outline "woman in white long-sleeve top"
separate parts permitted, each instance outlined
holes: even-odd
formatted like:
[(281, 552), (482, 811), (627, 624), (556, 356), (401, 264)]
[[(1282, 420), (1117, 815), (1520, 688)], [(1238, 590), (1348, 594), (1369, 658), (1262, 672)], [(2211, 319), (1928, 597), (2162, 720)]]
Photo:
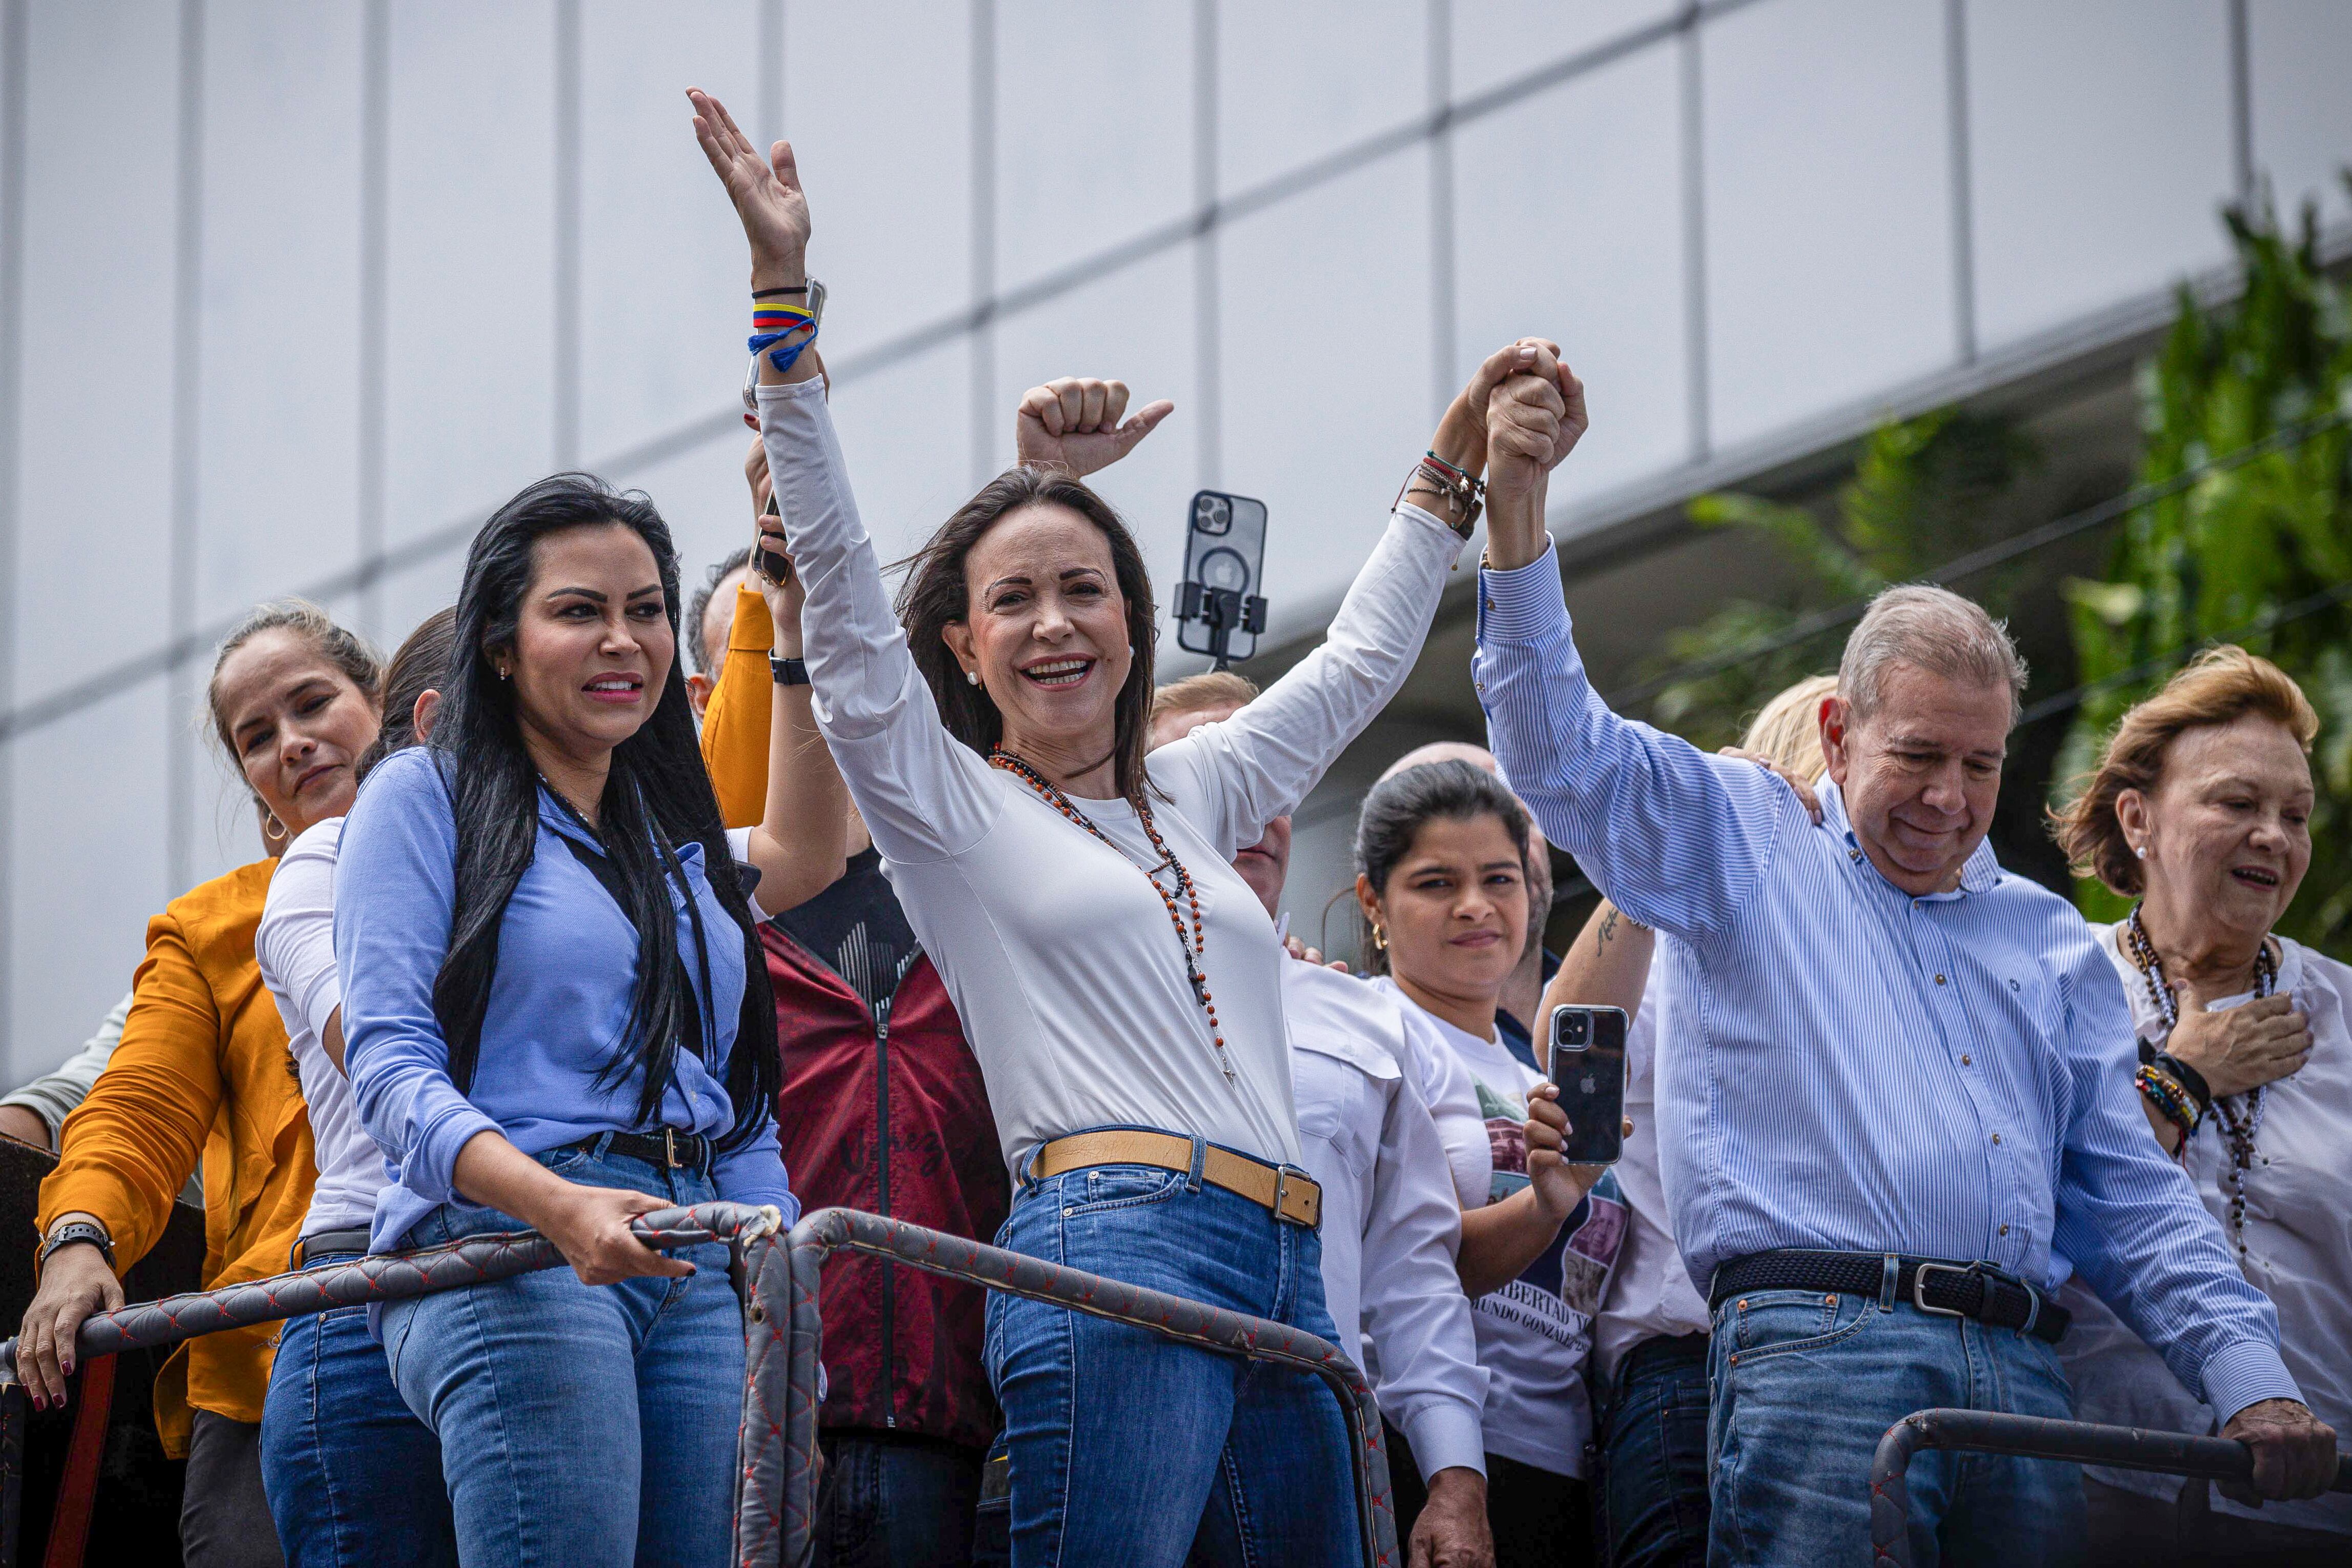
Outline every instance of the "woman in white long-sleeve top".
[[(1295, 805), (1403, 680), (1469, 528), (1485, 389), (1544, 351), (1507, 351), (1489, 362), (1440, 428), (1413, 494), (1449, 516), (1401, 505), (1318, 649), (1244, 713), (1145, 757), (1156, 613), (1139, 551), (1113, 510), (1079, 482), (1046, 470), (1006, 473), (961, 507), (919, 556), (895, 616), (850, 493), (805, 328), (790, 327), (758, 363), (760, 416), (791, 554), (806, 584), (803, 650), (820, 725), (925, 950), (945, 978), (981, 1063), (1018, 1194), (1001, 1239), (1014, 1250), (1328, 1334), (1317, 1232), (1320, 1198), (1300, 1155), (1273, 926), (1228, 859)], [(1178, 1564), (1198, 1543), (1209, 1562), (1338, 1563), (1355, 1556), (1349, 1456), (1338, 1409), (1312, 1379), (1166, 1343), (1141, 1331), (1000, 1295), (992, 1300), (984, 1354), (1008, 1422), (1014, 1562)], [(803, 298), (808, 214), (788, 147), (762, 157), (715, 101), (694, 92), (697, 133), (746, 224), (755, 300)], [(1169, 410), (1156, 404), (1114, 430), (1083, 407), (1048, 420), (1066, 442), (1129, 445)]]

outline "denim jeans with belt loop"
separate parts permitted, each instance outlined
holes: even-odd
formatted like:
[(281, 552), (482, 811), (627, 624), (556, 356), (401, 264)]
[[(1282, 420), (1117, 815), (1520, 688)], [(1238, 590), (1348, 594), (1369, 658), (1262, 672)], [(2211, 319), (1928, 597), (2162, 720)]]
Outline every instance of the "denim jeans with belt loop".
[[(279, 1338), (259, 1429), (262, 1481), (289, 1568), (357, 1568), (395, 1563), (403, 1568), (457, 1568), (457, 1550), (438, 1441), (407, 1405), (393, 1383), (383, 1351), (369, 1333), (365, 1305), (290, 1319)], [(353, 1261), (360, 1252), (332, 1252), (304, 1256), (305, 1271)]]
[[(984, 1357), (1006, 1421), (1012, 1561), (1019, 1568), (1117, 1563), (1122, 1568), (1174, 1568), (1200, 1564), (1355, 1564), (1360, 1559), (1351, 1453), (1343, 1417), (1328, 1388), (1317, 1376), (1168, 1341), (1146, 1330), (997, 1292), (989, 1297)], [(1323, 1298), (1318, 1235), (1201, 1178), (1207, 1144), (1194, 1137), (1189, 1173), (1127, 1163), (1097, 1165), (1023, 1182), (997, 1244), (1060, 1265), (1295, 1326), (1330, 1340), (1336, 1333)]]
[[(383, 1314), (383, 1347), (402, 1397), (439, 1438), (461, 1561), (509, 1568), (700, 1567), (730, 1560), (745, 1353), (740, 1305), (729, 1279), (730, 1247), (715, 1242), (673, 1252), (696, 1266), (691, 1277), (642, 1277), (592, 1288), (562, 1266), (386, 1305)], [(707, 1169), (665, 1166), (609, 1151), (610, 1136), (536, 1156), (551, 1171), (578, 1184), (638, 1191), (682, 1206), (718, 1199)], [(509, 1215), (461, 1202), (442, 1205), (412, 1228), (407, 1243), (423, 1247), (472, 1234), (528, 1228)]]
[[(1953, 1407), (2072, 1420), (2073, 1394), (2054, 1346), (2021, 1331), (1920, 1310), (1901, 1297), (1769, 1289), (1727, 1298), (1715, 1310), (1710, 1347), (1711, 1563), (1816, 1568), (1872, 1563), (1869, 1471), (1877, 1443), (1891, 1426), (1919, 1408)], [(2083, 1493), (2076, 1466), (2011, 1456), (1925, 1450), (1908, 1468), (1909, 1531), (1914, 1563), (1997, 1563), (2002, 1568), (2042, 1568), (2078, 1562), (2084, 1534)]]

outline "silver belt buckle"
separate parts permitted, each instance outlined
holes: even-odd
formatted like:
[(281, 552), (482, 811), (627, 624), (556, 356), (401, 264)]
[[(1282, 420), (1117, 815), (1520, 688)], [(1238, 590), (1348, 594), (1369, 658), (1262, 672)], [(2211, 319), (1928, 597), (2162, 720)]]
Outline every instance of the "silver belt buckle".
[(1931, 1271), (1940, 1270), (1964, 1276), (1977, 1273), (1976, 1266), (1922, 1261), (1916, 1266), (1911, 1294), (1913, 1305), (1920, 1311), (1927, 1314), (1962, 1318), (1968, 1315), (1958, 1309), (1933, 1307), (1925, 1301), (1924, 1291), (1927, 1278)]

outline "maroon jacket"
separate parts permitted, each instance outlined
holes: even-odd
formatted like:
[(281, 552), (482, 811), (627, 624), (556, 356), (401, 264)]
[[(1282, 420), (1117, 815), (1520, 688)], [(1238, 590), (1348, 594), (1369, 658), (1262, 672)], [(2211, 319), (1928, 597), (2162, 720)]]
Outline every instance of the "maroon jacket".
[[(862, 977), (887, 999), (876, 1010), (821, 950), (834, 931), (887, 900), (889, 919), (904, 922), (869, 851), (816, 900), (761, 927), (776, 1004), (784, 1070), (777, 1119), (785, 1166), (804, 1212), (842, 1205), (982, 1241), (992, 1240), (1009, 1210), (1009, 1183), (979, 1067), (938, 973), (907, 934), (897, 979)], [(984, 1449), (1001, 1423), (982, 1361), (984, 1291), (881, 1259), (841, 1252), (824, 1266), (821, 1299), (828, 1395), (820, 1411), (820, 1426), (905, 1431)]]

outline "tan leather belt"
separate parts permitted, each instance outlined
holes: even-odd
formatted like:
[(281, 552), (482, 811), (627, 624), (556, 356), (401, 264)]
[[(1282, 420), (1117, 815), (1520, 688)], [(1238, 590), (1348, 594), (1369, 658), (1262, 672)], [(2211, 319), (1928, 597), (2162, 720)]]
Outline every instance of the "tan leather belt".
[[(1033, 1178), (1049, 1177), (1077, 1169), (1109, 1164), (1139, 1164), (1190, 1174), (1193, 1145), (1188, 1138), (1150, 1131), (1122, 1130), (1076, 1134), (1049, 1142), (1041, 1148), (1030, 1165)], [(1206, 1183), (1255, 1202), (1285, 1221), (1311, 1228), (1319, 1227), (1322, 1200), (1319, 1184), (1297, 1168), (1278, 1166), (1212, 1145), (1204, 1150), (1202, 1176)]]

